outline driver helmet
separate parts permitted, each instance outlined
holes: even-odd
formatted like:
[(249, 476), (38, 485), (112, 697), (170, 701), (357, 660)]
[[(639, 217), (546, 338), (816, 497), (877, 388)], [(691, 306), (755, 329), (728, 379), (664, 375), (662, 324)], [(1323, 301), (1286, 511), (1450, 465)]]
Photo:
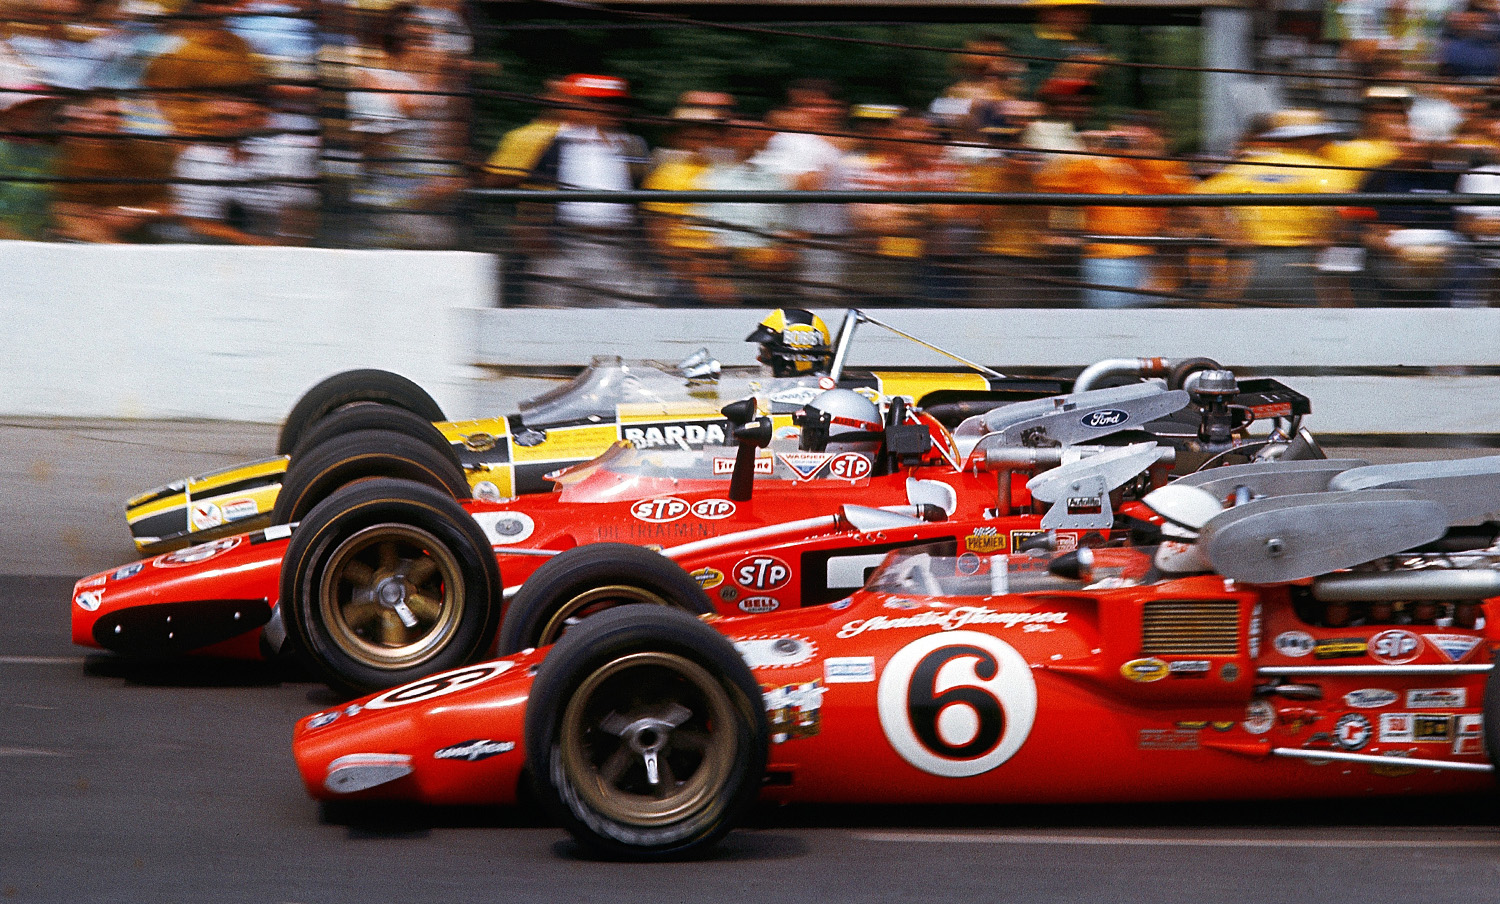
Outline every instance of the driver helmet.
[(832, 389), (821, 393), (805, 406), (800, 413), (801, 439), (798, 447), (803, 451), (822, 452), (831, 444), (837, 445), (839, 451), (875, 452), (880, 444), (879, 435), (884, 430), (877, 405), (864, 395), (849, 389)]
[(1223, 510), (1223, 504), (1210, 493), (1200, 488), (1178, 484), (1168, 484), (1149, 493), (1141, 501), (1163, 519), (1162, 531), (1163, 539), (1155, 555), (1154, 564), (1163, 572), (1181, 574), (1213, 571), (1206, 555), (1195, 543), (1204, 525)]
[(829, 330), (821, 318), (808, 310), (788, 308), (773, 310), (745, 340), (760, 344), (758, 361), (771, 367), (774, 377), (784, 377), (826, 373), (831, 365), (833, 354)]

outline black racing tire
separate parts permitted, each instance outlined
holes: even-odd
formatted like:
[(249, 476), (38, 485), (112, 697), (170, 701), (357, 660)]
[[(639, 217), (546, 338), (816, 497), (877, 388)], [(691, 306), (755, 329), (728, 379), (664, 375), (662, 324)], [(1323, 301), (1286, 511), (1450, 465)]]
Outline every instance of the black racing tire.
[(698, 584), (684, 569), (658, 552), (630, 544), (596, 543), (570, 549), (548, 560), (527, 579), (508, 604), (500, 632), (499, 653), (504, 656), (525, 649), (553, 644), (581, 620), (605, 610), (634, 603), (673, 607), (697, 615), (709, 614), (715, 609)]
[(358, 404), (338, 409), (319, 420), (303, 433), (290, 454), (293, 460), (338, 436), (363, 430), (381, 430), (403, 434), (428, 444), (449, 458), (455, 467), (462, 469), (462, 464), (453, 446), (430, 420), (406, 410), (387, 405), (369, 404)]
[(1167, 384), (1169, 389), (1174, 390), (1183, 389), (1187, 378), (1192, 374), (1204, 370), (1213, 370), (1222, 369), (1222, 365), (1213, 359), (1205, 357), (1193, 357), (1176, 362), (1171, 368), (1168, 375)]
[[(584, 620), (557, 643), (541, 665), (528, 699), (524, 733), (528, 771), (542, 806), (585, 847), (606, 858), (640, 860), (682, 859), (702, 854), (732, 828), (757, 795), (765, 771), (769, 734), (761, 689), (730, 641), (702, 621), (684, 612), (660, 605), (618, 607)], [(656, 752), (657, 781), (651, 782), (649, 752)]]
[(291, 409), (280, 430), (276, 450), (277, 454), (291, 455), (303, 434), (319, 420), (342, 407), (362, 403), (373, 403), (404, 409), (420, 416), (431, 422), (447, 420), (440, 407), (424, 389), (406, 377), (380, 369), (359, 369), (336, 374), (323, 380), (304, 393)]
[(272, 524), (286, 524), (302, 520), (315, 506), (345, 484), (376, 477), (400, 478), (425, 484), (444, 491), (454, 498), (471, 498), (471, 491), (463, 472), (450, 455), (439, 451), (426, 442), (398, 432), (383, 430), (360, 430), (336, 436), (292, 460), (284, 475), (272, 512)]
[(279, 598), (290, 645), (317, 675), (337, 690), (353, 696), (409, 682), (430, 674), (477, 661), (491, 650), (500, 619), (502, 588), (498, 565), (488, 540), (475, 520), (447, 493), (409, 480), (369, 480), (340, 489), (316, 506), (294, 531), (282, 563)]

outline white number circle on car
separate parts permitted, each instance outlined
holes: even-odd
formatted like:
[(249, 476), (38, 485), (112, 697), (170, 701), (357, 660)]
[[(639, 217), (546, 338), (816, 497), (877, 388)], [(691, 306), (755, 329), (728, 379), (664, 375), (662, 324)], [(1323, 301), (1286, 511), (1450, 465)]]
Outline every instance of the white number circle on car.
[(377, 709), (395, 707), (449, 694), (494, 678), (511, 668), (513, 663), (506, 661), (498, 661), (467, 667), (433, 675), (383, 693), (364, 704), (364, 709)]
[(990, 635), (971, 631), (955, 631), (926, 636), (903, 647), (887, 664), (878, 685), (878, 709), (882, 729), (894, 749), (908, 763), (929, 774), (957, 778), (982, 774), (1003, 764), (1019, 750), (1028, 737), (1036, 715), (1037, 698), (1034, 680), (1026, 660), (1010, 645)]

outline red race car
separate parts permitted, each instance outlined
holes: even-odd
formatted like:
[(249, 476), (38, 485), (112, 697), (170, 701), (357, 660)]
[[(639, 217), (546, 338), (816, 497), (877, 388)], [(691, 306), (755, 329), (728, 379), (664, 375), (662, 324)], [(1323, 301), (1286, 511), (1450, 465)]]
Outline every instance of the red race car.
[[(942, 537), (976, 552), (1007, 551), (1012, 544), (1053, 530), (1052, 542), (1069, 543), (1113, 524), (1113, 504), (1161, 481), (1178, 449), (1146, 442), (1106, 451), (1097, 440), (1150, 438), (1139, 426), (1166, 423), (1164, 436), (1192, 460), (1260, 450), (1265, 441), (1200, 440), (1233, 414), (1225, 391), (1191, 408), (1189, 392), (1142, 383), (1011, 404), (967, 420), (951, 434), (925, 414), (908, 416), (899, 402), (882, 418), (872, 402), (850, 390), (829, 390), (808, 406), (798, 446), (757, 450), (770, 442), (770, 423), (747, 405), (729, 408), (742, 441), (738, 451), (636, 451), (627, 446), (559, 476), (560, 491), (503, 502), (458, 501), (442, 491), (402, 481), (372, 480), (351, 485), (317, 506), (301, 523), (218, 540), (84, 579), (74, 588), (74, 643), (148, 655), (191, 653), (255, 658), (274, 654), (286, 638), (332, 686), (357, 694), (484, 658), (493, 652), (503, 606), (502, 586), (518, 587), (550, 557), (576, 546), (604, 541), (656, 546), (691, 567), (695, 580), (685, 584), (660, 577), (662, 557), (642, 551), (631, 565), (564, 573), (550, 568), (536, 590), (515, 597), (501, 652), (550, 641), (578, 614), (624, 601), (668, 602), (694, 612), (763, 612), (828, 602), (858, 587), (883, 550)], [(572, 591), (577, 582), (603, 576), (612, 593)], [(1271, 443), (1291, 456), (1316, 451), (1304, 441)], [(1196, 427), (1177, 437), (1185, 410)], [(1051, 507), (1046, 515), (1030, 514), (1034, 501)], [(1029, 472), (1055, 467), (1027, 482)]]
[(1495, 548), (1451, 526), (1493, 518), (1500, 505), (1500, 458), (1411, 466), (1236, 466), (1155, 491), (1145, 502), (1165, 521), (1159, 547), (1110, 546), (1059, 553), (932, 554), (922, 549), (895, 551), (864, 589), (830, 605), (754, 617), (702, 618), (661, 606), (625, 606), (584, 619), (554, 646), (453, 670), (306, 717), (295, 728), (293, 750), (305, 787), (318, 800), (394, 799), (442, 804), (510, 804), (528, 780), (547, 809), (584, 844), (613, 856), (655, 858), (689, 855), (718, 839), (756, 796), (776, 801), (1028, 803), (1446, 793), (1487, 790), (1500, 740), (1500, 687), (1490, 673), (1498, 634), (1491, 599), (1500, 594)]

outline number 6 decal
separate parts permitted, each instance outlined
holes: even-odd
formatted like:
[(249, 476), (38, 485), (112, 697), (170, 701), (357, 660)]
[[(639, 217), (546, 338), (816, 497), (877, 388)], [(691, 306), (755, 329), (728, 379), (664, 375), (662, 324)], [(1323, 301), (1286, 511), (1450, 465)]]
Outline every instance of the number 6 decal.
[(926, 636), (902, 648), (885, 667), (878, 686), (878, 710), (883, 731), (896, 752), (911, 765), (929, 774), (958, 778), (982, 774), (1006, 762), (1019, 750), (1029, 735), (1036, 714), (1036, 688), (1027, 662), (1012, 646), (992, 636), (974, 631), (954, 631)]

